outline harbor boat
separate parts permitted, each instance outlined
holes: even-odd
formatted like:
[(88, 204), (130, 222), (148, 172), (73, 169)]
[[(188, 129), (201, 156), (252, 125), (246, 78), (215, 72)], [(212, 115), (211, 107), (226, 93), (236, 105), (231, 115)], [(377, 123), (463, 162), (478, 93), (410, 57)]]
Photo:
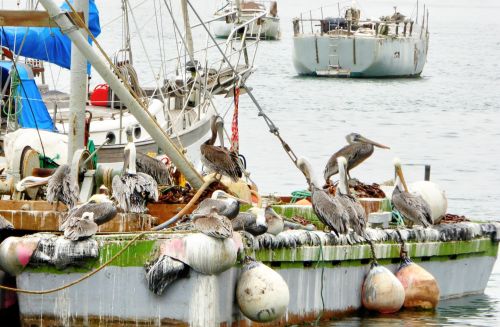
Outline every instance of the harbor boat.
[(322, 16), (326, 10), (321, 9), (318, 17), (311, 12), (302, 14), (293, 20), (293, 64), (297, 73), (301, 75), (309, 75), (333, 77), (411, 77), (420, 75), (424, 67), (427, 57), (429, 38), (428, 11), (423, 13), (421, 17), (407, 17), (396, 11), (392, 15), (384, 16), (377, 20), (362, 18), (360, 10), (353, 6), (345, 9), (341, 12), (340, 6), (338, 16)]
[[(266, 40), (276, 40), (280, 39), (280, 19), (278, 15), (277, 1), (267, 1), (257, 0), (253, 1), (243, 0), (237, 0), (235, 1), (227, 1), (223, 7), (215, 12), (214, 16), (215, 22), (214, 32), (216, 37), (221, 38), (228, 38), (236, 27), (239, 33), (245, 34), (247, 38), (258, 38)], [(244, 32), (240, 32), (243, 22), (251, 22)]]
[[(253, 72), (251, 50), (259, 42), (245, 43), (246, 61), (241, 60), (242, 42), (230, 37), (225, 44), (230, 61), (237, 69), (238, 75), (232, 73), (227, 64), (207, 58), (207, 49), (196, 49), (199, 60), (194, 64), (186, 58), (177, 61), (177, 76), (161, 76), (162, 82), (153, 87), (143, 87), (134, 66), (130, 37), (129, 15), (134, 15), (126, 0), (122, 6), (125, 28), (123, 34), (124, 43), (114, 56), (112, 63), (130, 83), (132, 89), (140, 100), (145, 103), (148, 112), (179, 148), (183, 149), (191, 162), (199, 169), (201, 165), (198, 148), (203, 141), (208, 138), (211, 120), (216, 114), (217, 110), (214, 103), (214, 96), (231, 96), (237, 80), (245, 81)], [(19, 40), (26, 39), (22, 53), (28, 59), (19, 61), (7, 60), (0, 61), (2, 80), (1, 85), (11, 100), (5, 101), (9, 105), (1, 133), (1, 138), (7, 152), (15, 149), (27, 139), (32, 139), (33, 129), (42, 130), (44, 135), (43, 142), (36, 138), (30, 143), (25, 145), (30, 147), (54, 159), (57, 164), (67, 162), (65, 147), (50, 147), (43, 144), (66, 144), (70, 126), (71, 110), (70, 95), (56, 90), (48, 90), (38, 79), (45, 81), (43, 61), (30, 59), (30, 57), (42, 57), (65, 68), (69, 68), (70, 41), (59, 32), (52, 33), (50, 28), (27, 29), (11, 27), (4, 30), (2, 45), (11, 47), (12, 52), (19, 48)], [(97, 86), (85, 107), (88, 138), (99, 151), (99, 160), (103, 163), (121, 163), (126, 142), (125, 130), (131, 126), (134, 130), (134, 139), (140, 152), (147, 153), (160, 153), (159, 147), (149, 133), (140, 124), (106, 84)], [(89, 28), (96, 37), (100, 32), (99, 20), (97, 8), (91, 0), (89, 18)], [(38, 41), (43, 42), (49, 53), (44, 57), (36, 46), (34, 33), (39, 37)], [(18, 75), (22, 75), (22, 85), (11, 82), (20, 79)], [(161, 58), (163, 65), (167, 65), (166, 58)], [(182, 48), (177, 51), (186, 53)], [(208, 63), (203, 67), (200, 62)], [(65, 51), (60, 49), (63, 43)], [(36, 80), (34, 72), (39, 76)], [(104, 96), (97, 96), (98, 92)]]

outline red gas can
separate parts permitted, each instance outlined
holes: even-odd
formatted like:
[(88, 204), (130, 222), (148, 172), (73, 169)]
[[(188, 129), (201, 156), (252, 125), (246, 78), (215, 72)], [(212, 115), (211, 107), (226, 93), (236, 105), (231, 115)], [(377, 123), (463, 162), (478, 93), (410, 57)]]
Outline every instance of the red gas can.
[(109, 93), (110, 90), (109, 85), (105, 84), (98, 84), (94, 89), (90, 96), (90, 101), (92, 105), (97, 106), (102, 106), (107, 107), (108, 105)]

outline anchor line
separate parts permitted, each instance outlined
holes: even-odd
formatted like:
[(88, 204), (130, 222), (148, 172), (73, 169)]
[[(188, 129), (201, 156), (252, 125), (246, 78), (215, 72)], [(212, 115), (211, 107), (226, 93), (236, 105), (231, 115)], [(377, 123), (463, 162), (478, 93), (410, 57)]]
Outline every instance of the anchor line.
[[(245, 82), (240, 78), (241, 87), (245, 88), (248, 95), (252, 101), (255, 105), (258, 111), (258, 116), (262, 117), (267, 125), (269, 129), (270, 133), (274, 134), (279, 140), (283, 148), (296, 167), (297, 165), (297, 157), (294, 152), (291, 148), (288, 143), (286, 143), (279, 133), (279, 129), (264, 111), (253, 94), (250, 89), (246, 87)], [(199, 21), (201, 26), (205, 29), (208, 35), (218, 50), (229, 67), (235, 75), (239, 75), (236, 70), (218, 44), (207, 26), (193, 6), (190, 0), (186, 0), (190, 7), (193, 12)]]

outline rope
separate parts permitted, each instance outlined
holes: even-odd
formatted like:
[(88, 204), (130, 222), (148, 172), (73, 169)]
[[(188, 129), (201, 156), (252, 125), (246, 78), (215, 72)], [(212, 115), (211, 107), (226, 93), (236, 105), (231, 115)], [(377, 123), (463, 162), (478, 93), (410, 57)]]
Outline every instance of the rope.
[(231, 140), (231, 151), (238, 153), (239, 153), (239, 135), (238, 120), (238, 116), (240, 88), (236, 85), (234, 87), (234, 109), (231, 129), (232, 133)]
[[(321, 281), (320, 285), (321, 285), (320, 293), (322, 305), (322, 309), (320, 313), (318, 315), (314, 323), (315, 327), (316, 326), (320, 323), (319, 322), (323, 315), (325, 309), (325, 305), (323, 293), (324, 285), (323, 278), (324, 280), (324, 265), (322, 265), (321, 272)], [(322, 262), (323, 260), (324, 262), (323, 246), (321, 242), (320, 243), (320, 251), (318, 255), (318, 257), (315, 268), (317, 268), (320, 262), (320, 257)]]
[(306, 190), (297, 190), (299, 191), (294, 191), (290, 194), (292, 195), (292, 200), (291, 198), (290, 203), (294, 203), (298, 200), (305, 199), (311, 196), (311, 192)]

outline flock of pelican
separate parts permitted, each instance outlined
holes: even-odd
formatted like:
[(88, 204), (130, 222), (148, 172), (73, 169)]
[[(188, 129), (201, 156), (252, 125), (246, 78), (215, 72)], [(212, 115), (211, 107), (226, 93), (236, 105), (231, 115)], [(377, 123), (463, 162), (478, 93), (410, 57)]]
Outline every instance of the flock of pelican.
[[(160, 161), (138, 152), (133, 141), (132, 129), (128, 128), (126, 132), (128, 143), (124, 150), (124, 163), (122, 173), (112, 179), (112, 199), (108, 189), (102, 186), (99, 192), (83, 204), (77, 205), (79, 192), (78, 186), (68, 165), (61, 165), (52, 176), (46, 178), (30, 177), (23, 180), (16, 185), (18, 192), (32, 186), (48, 183), (46, 198), (51, 203), (64, 203), (69, 209), (65, 219), (60, 228), (66, 238), (76, 241), (90, 237), (97, 232), (98, 226), (113, 219), (118, 211), (140, 214), (147, 212), (146, 203), (159, 200), (158, 186), (169, 182), (168, 168)], [(374, 151), (374, 147), (389, 149), (389, 147), (370, 140), (356, 133), (352, 133), (346, 136), (348, 144), (331, 156), (324, 170), (324, 182), (317, 179), (311, 164), (306, 158), (299, 158), (296, 163), (305, 176), (311, 191), (312, 208), (325, 227), (337, 235), (353, 232), (366, 238), (365, 230), (367, 220), (364, 208), (349, 189), (350, 170), (366, 160)], [(256, 236), (267, 233), (276, 235), (285, 229), (285, 223), (282, 217), (266, 204), (261, 207), (252, 206), (247, 212), (240, 212), (240, 203), (250, 203), (219, 190), (214, 192), (211, 197), (203, 200), (190, 216), (193, 227), (205, 234), (218, 239), (224, 239), (232, 236), (233, 231), (241, 231)], [(212, 120), (210, 139), (199, 146), (205, 168), (221, 177), (226, 176), (235, 181), (242, 177), (243, 168), (236, 153), (224, 147), (222, 128), (223, 121), (219, 116)], [(394, 161), (397, 175), (395, 189), (392, 196), (393, 205), (413, 224), (420, 224), (426, 227), (432, 224), (429, 205), (419, 196), (409, 192), (402, 171), (400, 161)], [(330, 179), (338, 173), (339, 177), (336, 194), (332, 196), (322, 185), (330, 185)], [(218, 137), (221, 145), (215, 145)]]

